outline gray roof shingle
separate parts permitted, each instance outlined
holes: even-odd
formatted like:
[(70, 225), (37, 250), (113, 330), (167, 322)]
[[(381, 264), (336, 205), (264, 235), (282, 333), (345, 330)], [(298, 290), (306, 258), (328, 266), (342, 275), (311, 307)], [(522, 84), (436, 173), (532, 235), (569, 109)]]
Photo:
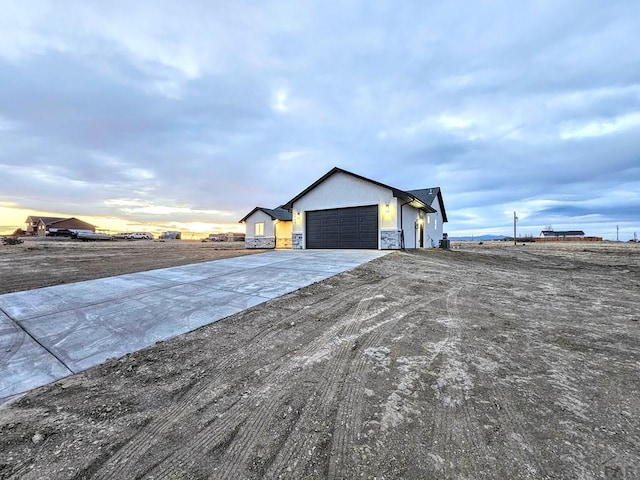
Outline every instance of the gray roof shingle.
[(238, 222), (240, 223), (244, 222), (257, 211), (261, 211), (266, 214), (270, 216), (273, 220), (290, 221), (292, 220), (292, 216), (291, 212), (281, 207), (278, 207), (274, 209), (271, 209), (263, 207), (256, 207)]
[(423, 202), (430, 206), (433, 206), (433, 203), (436, 197), (438, 197), (442, 208), (441, 214), (444, 222), (448, 222), (445, 210), (441, 192), (440, 187), (433, 187), (429, 188), (414, 190), (407, 190), (408, 193), (413, 195), (420, 199)]

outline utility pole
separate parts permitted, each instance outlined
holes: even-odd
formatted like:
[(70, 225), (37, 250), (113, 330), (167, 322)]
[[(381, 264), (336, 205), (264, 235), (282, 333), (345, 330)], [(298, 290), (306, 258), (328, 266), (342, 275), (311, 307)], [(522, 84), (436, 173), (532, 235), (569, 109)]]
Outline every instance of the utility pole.
[(616, 225), (616, 241), (619, 242), (619, 225)]
[(518, 219), (517, 215), (516, 217), (516, 213), (514, 210), (514, 218), (513, 222), (514, 228), (513, 226), (514, 232), (514, 245), (518, 244), (517, 243), (516, 226)]

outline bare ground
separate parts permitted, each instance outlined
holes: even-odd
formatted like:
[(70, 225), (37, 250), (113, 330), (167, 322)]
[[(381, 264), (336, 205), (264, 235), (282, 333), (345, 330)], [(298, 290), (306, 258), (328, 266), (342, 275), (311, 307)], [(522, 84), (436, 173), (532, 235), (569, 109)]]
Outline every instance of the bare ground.
[(455, 251), (399, 252), (200, 329), (31, 392), (0, 411), (0, 478), (293, 478), (376, 478), (380, 479), (467, 478), (581, 478), (634, 479), (640, 477), (640, 308), (640, 249), (638, 245), (594, 244), (508, 246), (467, 245)]
[(105, 242), (85, 242), (68, 239), (27, 238), (23, 244), (15, 245), (0, 245), (0, 294), (123, 274), (206, 261), (261, 252), (258, 250), (246, 250), (243, 242), (212, 242), (167, 240), (168, 241), (124, 240)]

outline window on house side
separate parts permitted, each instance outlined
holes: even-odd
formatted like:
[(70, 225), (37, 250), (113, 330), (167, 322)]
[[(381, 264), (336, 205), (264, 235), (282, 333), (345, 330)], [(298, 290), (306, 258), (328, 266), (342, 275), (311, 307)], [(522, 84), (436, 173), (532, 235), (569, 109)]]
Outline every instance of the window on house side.
[(255, 224), (255, 228), (254, 230), (255, 236), (264, 236), (264, 226), (265, 226), (264, 222), (260, 222)]

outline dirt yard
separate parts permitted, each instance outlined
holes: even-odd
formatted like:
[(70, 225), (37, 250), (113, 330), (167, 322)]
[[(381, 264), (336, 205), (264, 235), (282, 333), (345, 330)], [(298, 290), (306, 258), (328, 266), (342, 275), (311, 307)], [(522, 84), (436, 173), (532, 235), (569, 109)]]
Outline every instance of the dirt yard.
[(208, 242), (175, 240), (159, 241), (137, 240), (122, 240), (107, 242), (85, 242), (67, 239), (52, 239), (44, 238), (27, 238), (23, 244), (9, 246), (0, 244), (0, 294), (123, 274), (206, 261), (260, 252), (256, 250), (244, 250), (244, 242)]
[(211, 478), (219, 479), (283, 478), (380, 479), (527, 479), (531, 478), (640, 479), (640, 245), (620, 244), (525, 245), (469, 244), (450, 251), (398, 252), (198, 330), (33, 391), (0, 410), (0, 478), (40, 479)]

